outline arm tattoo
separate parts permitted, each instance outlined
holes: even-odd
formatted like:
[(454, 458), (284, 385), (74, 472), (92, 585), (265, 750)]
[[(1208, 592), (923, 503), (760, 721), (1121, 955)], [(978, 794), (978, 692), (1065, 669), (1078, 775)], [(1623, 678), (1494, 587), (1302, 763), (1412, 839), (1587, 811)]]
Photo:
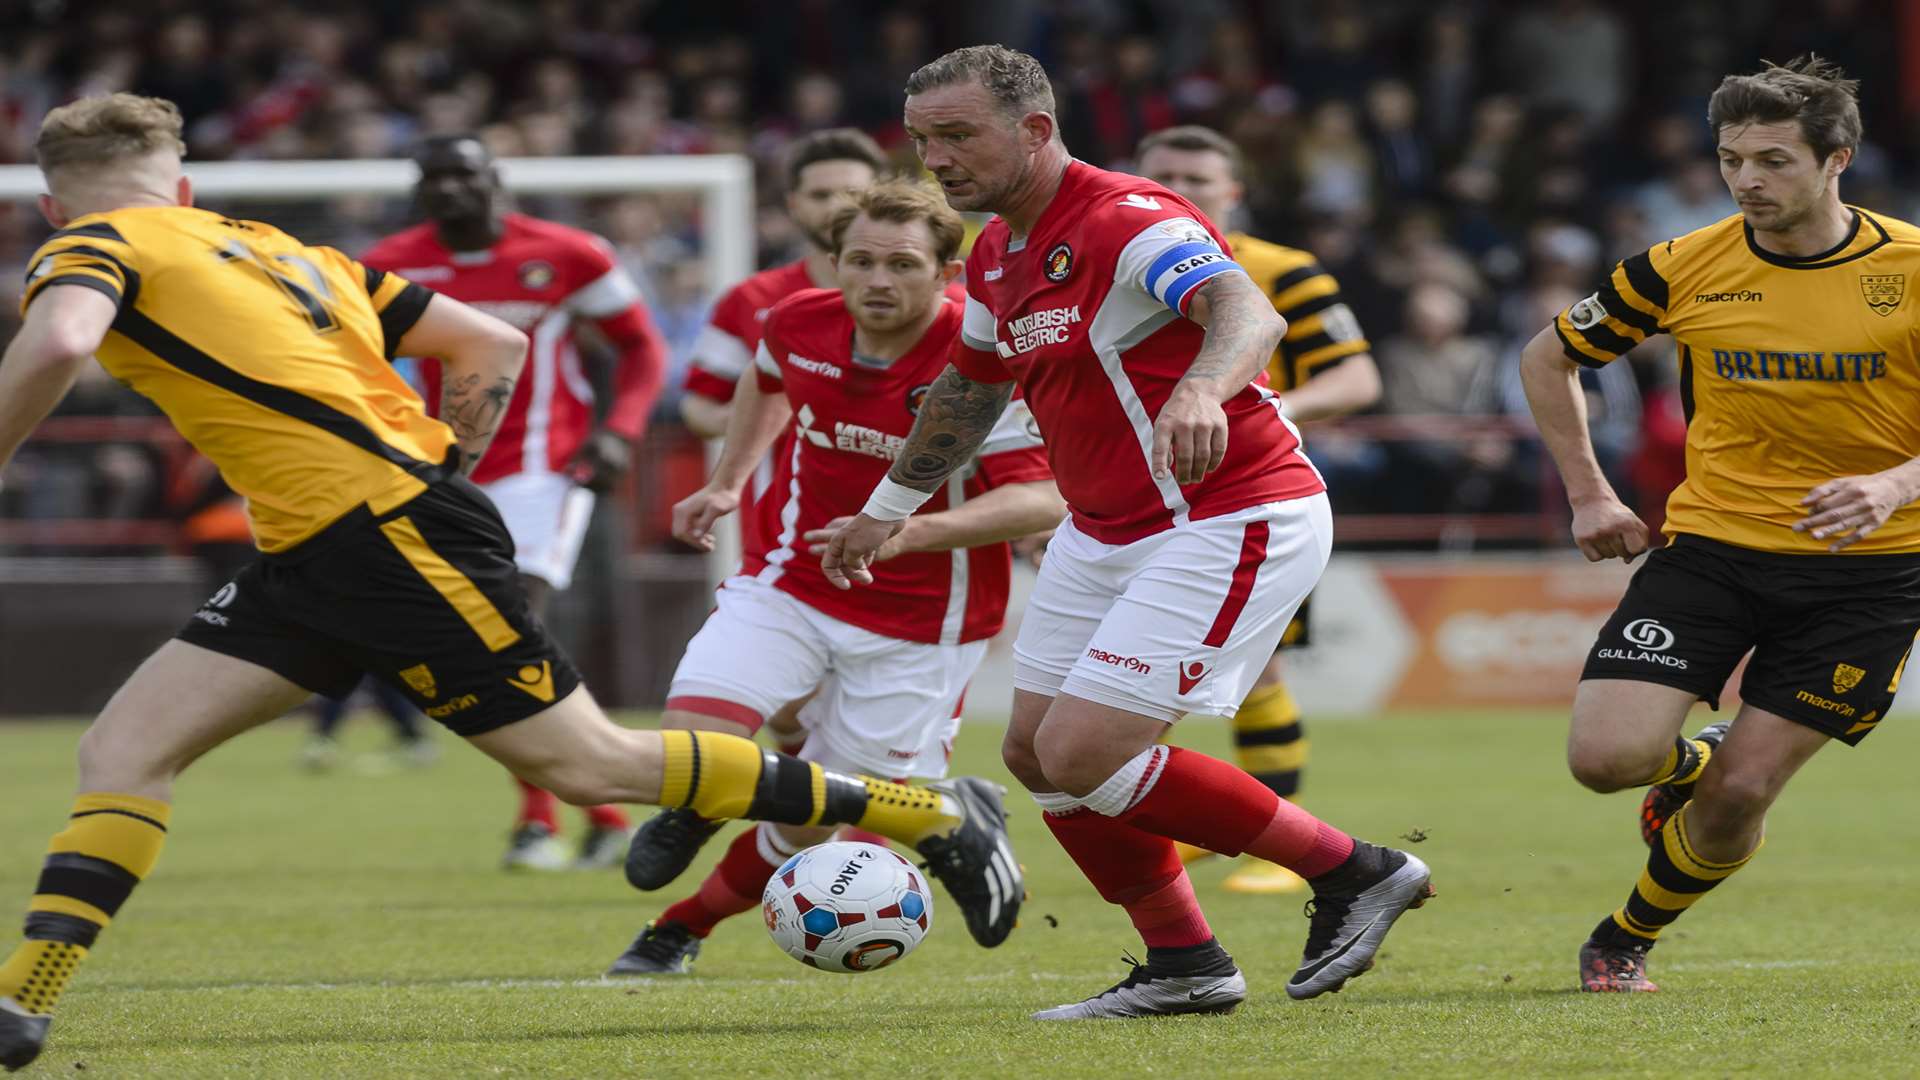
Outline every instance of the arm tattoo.
[(447, 380), (444, 386), (440, 414), (453, 430), (458, 442), (461, 475), (470, 475), (492, 440), (512, 396), (515, 379), (497, 376), (491, 383), (483, 385), (482, 375), (468, 374)]
[(971, 380), (949, 365), (930, 387), (922, 402), (916, 421), (889, 474), (895, 482), (920, 491), (934, 491), (954, 471), (971, 460), (1001, 416), (1012, 396), (1015, 383), (982, 383)]
[(1208, 314), (1204, 341), (1185, 377), (1214, 384), (1223, 400), (1241, 391), (1268, 362), (1284, 330), (1275, 317), (1271, 302), (1243, 274), (1219, 274), (1199, 285), (1198, 292), (1207, 302)]

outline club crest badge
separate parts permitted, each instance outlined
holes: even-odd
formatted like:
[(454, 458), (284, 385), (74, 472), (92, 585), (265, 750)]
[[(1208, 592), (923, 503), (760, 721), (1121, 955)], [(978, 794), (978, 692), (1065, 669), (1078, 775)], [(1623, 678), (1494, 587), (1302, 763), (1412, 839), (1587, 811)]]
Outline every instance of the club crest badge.
[(1837, 694), (1845, 694), (1859, 684), (1866, 674), (1865, 670), (1857, 666), (1841, 663), (1836, 665), (1832, 678), (1833, 691)]
[(1069, 244), (1061, 243), (1049, 251), (1045, 259), (1044, 268), (1045, 277), (1050, 281), (1057, 283), (1065, 281), (1071, 273), (1073, 253)]
[(1866, 305), (1878, 315), (1889, 316), (1902, 305), (1904, 297), (1906, 274), (1889, 274), (1885, 275), (1860, 275), (1860, 284)]
[(531, 260), (520, 265), (517, 272), (519, 283), (524, 287), (530, 289), (542, 289), (552, 284), (556, 277), (556, 270), (551, 264), (541, 260)]

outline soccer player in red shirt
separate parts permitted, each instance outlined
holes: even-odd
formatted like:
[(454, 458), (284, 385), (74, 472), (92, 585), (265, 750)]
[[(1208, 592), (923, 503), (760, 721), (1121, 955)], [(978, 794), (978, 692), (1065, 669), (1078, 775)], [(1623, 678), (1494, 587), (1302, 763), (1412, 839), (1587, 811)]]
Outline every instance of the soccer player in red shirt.
[[(471, 477), (497, 505), (515, 542), (517, 563), (535, 616), (542, 615), (552, 592), (568, 588), (598, 493), (607, 490), (625, 469), (664, 378), (665, 346), (630, 277), (614, 260), (609, 244), (589, 232), (503, 210), (498, 169), (478, 137), (462, 135), (427, 139), (415, 157), (421, 173), (415, 198), (427, 221), (377, 242), (362, 258), (368, 266), (397, 273), (501, 318), (531, 336), (528, 362), (495, 440)], [(523, 798), (504, 863), (511, 870), (610, 867), (621, 858), (632, 827), (624, 811), (614, 806), (587, 807), (588, 830), (574, 859), (560, 846), (556, 798), (550, 793), (518, 779)], [(603, 420), (595, 425), (592, 388), (582, 370), (573, 330), (578, 321), (590, 322), (619, 352), (611, 403)], [(428, 363), (421, 368), (428, 403), (440, 402), (440, 365)]]
[(1153, 182), (1074, 161), (1058, 137), (1050, 80), (1034, 58), (996, 45), (952, 52), (917, 71), (907, 83), (906, 130), (954, 209), (997, 212), (968, 256), (968, 306), (953, 363), (930, 389), (913, 432), (862, 512), (833, 538), (821, 569), (841, 587), (870, 583), (874, 554), (985, 440), (1018, 384), (1046, 440), (1051, 466), (1072, 513), (1051, 540), (1016, 642), (1015, 698), (1003, 758), (1040, 804), (1049, 827), (1103, 896), (1126, 910), (1146, 943), (1149, 960), (1101, 995), (1034, 1014), (1039, 1019), (1107, 1018), (1232, 1009), (1246, 994), (1244, 978), (1205, 922), (1175, 848), (1175, 840), (1228, 854), (1249, 853), (1295, 870), (1315, 893), (1303, 962), (1286, 988), (1297, 999), (1337, 990), (1368, 967), (1394, 920), (1431, 894), (1427, 867), (1409, 854), (1353, 840), (1228, 763), (1157, 741), (1184, 714), (1231, 716), (1259, 674), (1331, 552), (1331, 520), (1323, 486), (1261, 372), (1286, 328), (1266, 296), (1226, 254), (1227, 243), (1191, 204)]
[[(838, 289), (838, 277), (831, 260), (830, 224), (855, 193), (871, 185), (887, 168), (886, 156), (870, 136), (852, 127), (820, 130), (795, 140), (786, 151), (784, 166), (787, 214), (809, 242), (810, 252), (797, 261), (756, 273), (728, 290), (716, 303), (709, 322), (695, 342), (681, 400), (681, 415), (688, 428), (704, 438), (723, 436), (737, 384), (752, 365), (766, 318), (775, 304), (801, 290), (816, 288)], [(787, 449), (777, 441), (744, 487), (739, 515), (743, 556), (765, 556), (770, 538), (760, 533), (751, 506), (771, 481), (774, 458)], [(802, 702), (793, 702), (769, 717), (767, 726), (784, 751), (795, 754), (804, 738), (797, 715)]]
[[(711, 547), (715, 522), (735, 510), (752, 467), (784, 433), (772, 487), (753, 508), (772, 543), (765, 553), (751, 555), (718, 592), (718, 607), (690, 644), (672, 680), (663, 724), (750, 735), (783, 703), (822, 686), (801, 716), (809, 728), (802, 759), (851, 763), (882, 774), (937, 779), (944, 775), (965, 687), (1004, 619), (1010, 581), (1010, 539), (1053, 527), (1066, 512), (1023, 401), (1004, 402), (976, 461), (954, 475), (878, 556), (873, 572), (881, 588), (860, 594), (838, 590), (818, 571), (819, 549), (891, 465), (960, 331), (963, 307), (944, 291), (957, 272), (964, 223), (930, 187), (896, 180), (869, 187), (833, 220), (829, 239), (843, 291), (806, 290), (778, 303), (767, 318), (756, 360), (757, 378), (741, 381), (721, 461), (708, 485), (675, 507), (675, 533), (696, 546)], [(683, 973), (718, 921), (757, 906), (766, 879), (792, 853), (828, 838), (829, 828), (781, 825), (754, 828), (740, 835), (698, 891), (649, 924), (609, 973), (627, 975)], [(1021, 870), (1009, 856), (996, 867), (1000, 877), (984, 895), (957, 898), (976, 941), (996, 946), (1011, 929), (1023, 896)], [(675, 818), (652, 818), (635, 838), (628, 870), (657, 871), (638, 885), (656, 888), (677, 876), (694, 850), (677, 841)]]

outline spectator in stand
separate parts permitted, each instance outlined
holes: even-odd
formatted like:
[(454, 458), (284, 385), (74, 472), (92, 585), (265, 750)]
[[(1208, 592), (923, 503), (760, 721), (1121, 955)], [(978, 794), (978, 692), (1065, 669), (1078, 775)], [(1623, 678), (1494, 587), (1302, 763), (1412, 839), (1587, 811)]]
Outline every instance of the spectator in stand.
[[(1499, 355), (1491, 342), (1467, 334), (1470, 310), (1466, 296), (1440, 283), (1416, 284), (1407, 301), (1406, 330), (1382, 343), (1377, 354), (1383, 381), (1382, 405), (1388, 414), (1405, 417), (1462, 417), (1499, 415)], [(1438, 435), (1393, 441), (1386, 446), (1389, 468), (1383, 480), (1393, 491), (1391, 505), (1403, 511), (1473, 513), (1492, 509), (1509, 486), (1515, 457), (1512, 440), (1502, 433), (1468, 434), (1452, 429)]]
[(1507, 22), (1504, 60), (1518, 90), (1537, 104), (1579, 109), (1601, 128), (1610, 128), (1626, 105), (1630, 90), (1629, 39), (1622, 17), (1607, 6), (1587, 0), (1554, 0), (1525, 4)]

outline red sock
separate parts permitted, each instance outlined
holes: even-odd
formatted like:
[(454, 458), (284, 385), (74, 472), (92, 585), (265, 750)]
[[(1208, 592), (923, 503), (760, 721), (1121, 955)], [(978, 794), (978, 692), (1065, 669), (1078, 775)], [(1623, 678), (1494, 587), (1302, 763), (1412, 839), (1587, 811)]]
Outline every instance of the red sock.
[(584, 813), (590, 825), (601, 828), (623, 830), (630, 828), (630, 821), (626, 813), (617, 806), (610, 804), (584, 808)]
[(775, 737), (777, 750), (781, 753), (796, 757), (800, 754), (807, 740), (807, 732), (801, 731), (788, 736), (781, 735), (776, 733)]
[(1103, 898), (1124, 908), (1149, 948), (1182, 947), (1205, 943), (1214, 937), (1197, 902), (1173, 842), (1089, 810), (1079, 810), (1067, 814), (1043, 813), (1042, 817), (1054, 835)]
[(1144, 753), (1146, 769), (1129, 786), (1134, 802), (1115, 819), (1152, 833), (1228, 855), (1245, 852), (1288, 868), (1309, 879), (1338, 867), (1352, 852), (1354, 840), (1288, 800), (1281, 799), (1263, 784), (1231, 764), (1184, 748), (1157, 746)]
[(758, 907), (767, 880), (780, 864), (768, 861), (759, 844), (760, 827), (754, 826), (741, 833), (731, 844), (720, 862), (702, 883), (695, 894), (667, 908), (661, 915), (661, 920), (678, 922), (686, 926), (695, 937), (707, 937), (721, 920)]
[(543, 824), (551, 834), (558, 835), (560, 828), (557, 813), (557, 799), (553, 794), (515, 777), (515, 782), (519, 786), (522, 796), (521, 808), (515, 823), (516, 828), (532, 823)]
[(887, 837), (854, 827), (849, 826), (840, 830), (836, 838), (843, 841), (862, 842), (887, 847), (890, 842)]

